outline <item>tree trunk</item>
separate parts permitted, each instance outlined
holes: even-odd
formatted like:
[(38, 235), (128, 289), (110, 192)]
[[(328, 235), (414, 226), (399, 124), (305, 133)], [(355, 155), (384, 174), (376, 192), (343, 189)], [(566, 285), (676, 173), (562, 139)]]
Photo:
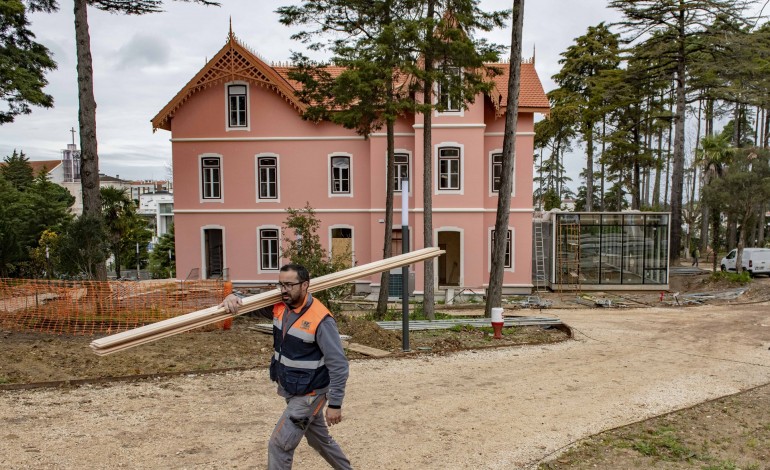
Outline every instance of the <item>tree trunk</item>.
[(604, 155), (606, 143), (605, 139), (606, 137), (606, 118), (603, 117), (602, 124), (602, 148), (601, 152), (602, 154), (601, 158), (600, 193), (600, 202), (601, 200), (600, 208), (601, 212), (605, 210), (605, 181), (606, 179), (605, 172)]
[(670, 260), (675, 266), (680, 258), (681, 251), (682, 211), (684, 160), (684, 143), (686, 106), (685, 95), (685, 59), (686, 55), (685, 46), (685, 9), (681, 8), (679, 15), (678, 22), (679, 35), (677, 71), (675, 80), (676, 88), (675, 136), (673, 158), (671, 200), (671, 237)]
[[(81, 152), (81, 165), (80, 172), (83, 207), (83, 214), (101, 217), (101, 202), (96, 131), (96, 105), (93, 88), (92, 58), (90, 48), (90, 39), (87, 12), (87, 0), (74, 0), (74, 6), (77, 64), (77, 73), (79, 108), (79, 121)], [(107, 280), (106, 265), (103, 261), (95, 266), (95, 279), (102, 281)]]
[(591, 212), (593, 211), (593, 198), (594, 184), (593, 180), (594, 174), (594, 161), (593, 156), (594, 150), (593, 127), (594, 127), (592, 121), (588, 126), (588, 131), (586, 134), (587, 159), (586, 168), (586, 211)]
[(634, 143), (637, 153), (634, 157), (633, 165), (632, 186), (632, 199), (631, 210), (640, 210), (641, 184), (641, 176), (640, 169), (639, 156), (638, 152), (641, 150), (639, 127), (638, 125), (634, 127)]
[(712, 225), (711, 236), (712, 234), (712, 250), (714, 258), (712, 264), (713, 272), (716, 272), (718, 264), (717, 257), (720, 247), (719, 243), (720, 225), (721, 225), (720, 218), (720, 213), (717, 211), (712, 209), (710, 216)]
[[(432, 195), (432, 108), (427, 108), (423, 116), (423, 226), (423, 244), (425, 248), (433, 246)], [(434, 259), (424, 261), (423, 314), (430, 320), (435, 319), (434, 298), (435, 294), (434, 290), (435, 284)], [(424, 84), (423, 95), (424, 103), (432, 104), (432, 95), (433, 81), (430, 75), (433, 70), (433, 53), (432, 48), (428, 47), (425, 56), (425, 65), (426, 79)], [(426, 20), (431, 24), (426, 34), (426, 41), (434, 36), (432, 24), (434, 13), (435, 0), (428, 0)]]
[[(386, 122), (387, 142), (386, 187), (385, 228), (383, 258), (388, 258), (392, 256), (393, 205), (394, 195), (393, 189), (394, 171), (394, 120), (389, 118)], [(389, 279), (390, 271), (385, 271), (381, 275), (380, 289), (376, 314), (376, 319), (383, 319), (387, 311), (389, 292)], [(388, 96), (392, 98), (392, 85), (388, 91)], [(408, 280), (403, 280), (403, 288), (406, 288)]]
[(653, 204), (656, 208), (660, 208), (660, 200), (661, 178), (662, 171), (663, 167), (662, 148), (662, 128), (659, 128), (657, 135), (657, 156), (655, 159), (655, 165), (656, 171), (654, 187), (653, 192)]
[(519, 98), (522, 38), (524, 7), (524, 0), (514, 0), (512, 15), (512, 34), (510, 54), (508, 93), (505, 121), (502, 170), (498, 199), (495, 227), (495, 242), (492, 251), (489, 286), (486, 299), (485, 312), (486, 316), (491, 316), (491, 308), (501, 306), (505, 253), (510, 215), (510, 207), (512, 184), (513, 159), (515, 148)]
[(727, 224), (727, 250), (729, 251), (736, 247), (737, 243), (737, 223), (734, 215), (728, 215)]

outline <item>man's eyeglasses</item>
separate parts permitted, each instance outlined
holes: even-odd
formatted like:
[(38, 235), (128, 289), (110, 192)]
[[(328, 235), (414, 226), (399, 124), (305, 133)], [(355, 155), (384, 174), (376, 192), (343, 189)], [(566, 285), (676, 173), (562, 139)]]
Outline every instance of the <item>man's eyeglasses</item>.
[(298, 281), (300, 282), (295, 282), (291, 283), (291, 282), (286, 283), (280, 282), (278, 284), (279, 289), (282, 290), (289, 290), (293, 287), (297, 285), (301, 284), (305, 281)]

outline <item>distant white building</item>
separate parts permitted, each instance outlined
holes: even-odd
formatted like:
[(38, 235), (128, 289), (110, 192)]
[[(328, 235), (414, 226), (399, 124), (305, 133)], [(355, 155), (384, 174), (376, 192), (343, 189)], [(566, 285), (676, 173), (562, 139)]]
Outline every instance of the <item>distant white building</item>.
[(148, 219), (154, 231), (154, 236), (152, 242), (154, 246), (159, 238), (167, 233), (173, 223), (173, 213), (174, 203), (173, 194), (166, 192), (156, 192), (140, 194), (139, 201), (138, 213)]
[(173, 185), (171, 181), (141, 180), (143, 181), (134, 181), (131, 185), (131, 198), (136, 201), (140, 200), (141, 195), (145, 194), (162, 193), (173, 193)]

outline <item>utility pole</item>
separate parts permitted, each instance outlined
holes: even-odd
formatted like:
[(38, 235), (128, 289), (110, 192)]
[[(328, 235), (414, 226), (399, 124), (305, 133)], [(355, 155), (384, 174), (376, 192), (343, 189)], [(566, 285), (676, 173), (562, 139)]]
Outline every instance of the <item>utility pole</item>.
[[(409, 265), (402, 266), (402, 348), (404, 352), (410, 352), (409, 337), (409, 290)], [(402, 253), (409, 253), (409, 238), (408, 215), (409, 187), (409, 181), (405, 179), (402, 182), (402, 189), (401, 193), (402, 203)]]

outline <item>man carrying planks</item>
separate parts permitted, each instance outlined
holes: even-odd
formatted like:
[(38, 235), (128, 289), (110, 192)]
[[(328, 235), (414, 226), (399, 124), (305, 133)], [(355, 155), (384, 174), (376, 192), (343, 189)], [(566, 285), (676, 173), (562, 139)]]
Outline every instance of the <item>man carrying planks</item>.
[[(279, 274), (279, 285), (282, 302), (256, 311), (257, 314), (273, 320), (273, 332), (274, 354), (270, 366), (270, 379), (278, 383), (278, 394), (286, 399), (287, 406), (271, 435), (268, 446), (268, 470), (291, 469), (294, 451), (304, 435), (310, 445), (335, 469), (351, 469), (350, 462), (328, 431), (327, 424), (334, 425), (342, 421), (341, 409), (349, 368), (336, 323), (328, 309), (308, 292), (310, 277), (306, 268), (297, 264), (288, 264), (281, 267)], [(242, 304), (238, 295), (232, 294), (225, 298), (221, 306), (234, 315)], [(322, 411), (328, 400), (324, 418)]]

